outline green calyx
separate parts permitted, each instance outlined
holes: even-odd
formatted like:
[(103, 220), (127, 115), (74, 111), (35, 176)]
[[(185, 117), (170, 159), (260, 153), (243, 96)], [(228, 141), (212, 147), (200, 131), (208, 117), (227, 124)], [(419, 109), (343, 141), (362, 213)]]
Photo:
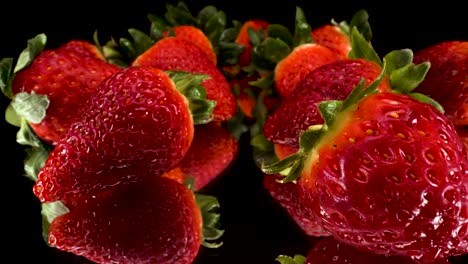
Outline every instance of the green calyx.
[(352, 16), (352, 17), (349, 23), (346, 21), (337, 22), (333, 19), (331, 20), (331, 24), (336, 26), (339, 27), (342, 32), (350, 38), (351, 38), (351, 30), (356, 27), (358, 31), (362, 34), (365, 40), (370, 41), (372, 41), (371, 40), (373, 36), (371, 27), (368, 18), (369, 20), (369, 15), (367, 11), (363, 9), (362, 9), (358, 11)]
[(378, 87), (382, 81), (385, 75), (385, 63), (381, 74), (370, 84), (366, 88), (365, 81), (362, 79), (344, 101), (332, 100), (319, 103), (318, 108), (325, 122), (321, 125), (312, 126), (307, 130), (301, 133), (299, 141), (300, 148), (296, 153), (289, 156), (282, 160), (269, 164), (261, 164), (261, 170), (267, 174), (279, 174), (285, 176), (285, 177), (279, 181), (283, 183), (290, 182), (295, 182), (303, 170), (305, 161), (308, 157), (320, 143), (323, 137), (330, 131), (334, 131), (337, 120), (339, 120), (341, 115), (351, 110), (361, 100), (365, 97), (378, 92)]
[(276, 258), (276, 261), (282, 264), (305, 264), (306, 258), (302, 255), (297, 254), (293, 256), (293, 257), (285, 255), (281, 255)]
[(174, 83), (178, 91), (182, 93), (186, 97), (188, 101), (191, 114), (195, 125), (210, 123), (213, 119), (213, 110), (217, 102), (206, 99), (206, 92), (205, 88), (200, 84), (211, 77), (206, 75), (200, 74), (192, 74), (187, 72), (175, 71), (167, 71), (166, 75), (167, 73)]
[(50, 226), (52, 222), (55, 218), (65, 214), (69, 212), (69, 210), (62, 202), (58, 201), (54, 202), (48, 203), (43, 203), (41, 204), (42, 226), (42, 236), (47, 245), (49, 236)]
[(225, 231), (219, 228), (220, 222), (220, 213), (218, 212), (220, 205), (216, 197), (209, 195), (201, 194), (196, 192), (195, 196), (197, 204), (201, 211), (203, 223), (202, 238), (202, 245), (208, 248), (217, 248), (221, 247), (223, 243), (219, 240), (222, 236)]

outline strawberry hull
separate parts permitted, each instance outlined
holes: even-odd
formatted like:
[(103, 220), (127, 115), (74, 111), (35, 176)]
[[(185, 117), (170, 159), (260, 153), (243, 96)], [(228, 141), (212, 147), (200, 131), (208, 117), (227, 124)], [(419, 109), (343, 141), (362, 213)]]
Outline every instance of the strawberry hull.
[(152, 263), (169, 264), (176, 263), (187, 264), (192, 263), (198, 252), (201, 242), (201, 214), (195, 202), (193, 193), (185, 186), (167, 178), (154, 177), (146, 181), (124, 186), (120, 186), (112, 193), (79, 205), (66, 214), (59, 216), (52, 221), (48, 238), (50, 245), (61, 250), (83, 256), (98, 263)]
[(466, 150), (453, 125), (441, 112), (408, 96), (389, 93), (382, 93), (365, 98), (349, 113), (337, 121), (338, 127), (320, 143), (306, 161), (305, 169), (300, 179), (301, 193), (306, 202), (324, 228), (339, 240), (363, 250), (380, 254), (408, 256), (422, 263), (455, 255), (466, 254), (468, 247), (468, 180), (466, 169), (468, 165)]
[[(193, 123), (186, 98), (176, 90), (173, 81), (163, 72), (155, 68), (130, 67), (111, 76), (102, 83), (97, 93), (91, 97), (77, 119), (55, 147), (38, 176), (38, 180), (33, 189), (34, 193), (42, 202), (75, 199), (84, 195), (96, 194), (117, 184), (139, 181), (150, 175), (152, 177), (160, 175), (176, 166), (186, 153), (192, 141), (194, 132)], [(108, 173), (117, 169), (120, 173)]]

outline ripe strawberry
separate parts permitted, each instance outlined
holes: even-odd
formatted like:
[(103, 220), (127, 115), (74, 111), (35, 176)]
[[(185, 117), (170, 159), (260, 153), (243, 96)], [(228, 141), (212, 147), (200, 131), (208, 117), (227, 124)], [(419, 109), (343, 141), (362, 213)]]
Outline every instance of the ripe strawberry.
[[(202, 92), (192, 90), (200, 88), (197, 83), (203, 79), (185, 74), (173, 76), (174, 81), (164, 72), (156, 68), (143, 66), (126, 68), (106, 78), (89, 100), (76, 119), (52, 151), (39, 174), (34, 189), (35, 195), (43, 202), (74, 200), (82, 196), (96, 194), (119, 184), (139, 181), (149, 176), (161, 175), (177, 166), (187, 152), (193, 138), (194, 124), (209, 121), (212, 106), (202, 98), (192, 97)], [(107, 173), (112, 170), (119, 170), (119, 173)], [(190, 103), (183, 94), (190, 95)], [(201, 106), (198, 112), (196, 106)], [(119, 176), (125, 174), (125, 179)]]
[(312, 30), (311, 35), (314, 42), (319, 45), (324, 46), (332, 50), (336, 53), (341, 55), (343, 57), (348, 57), (348, 55), (351, 50), (351, 40), (342, 29), (338, 26), (329, 24), (326, 24)]
[[(299, 148), (299, 135), (309, 127), (313, 125), (322, 124), (323, 120), (318, 109), (317, 104), (322, 101), (327, 100), (342, 100), (347, 97), (354, 87), (357, 85), (361, 78), (364, 78), (368, 84), (375, 80), (383, 70), (377, 63), (364, 59), (341, 59), (318, 68), (314, 71), (303, 77), (302, 81), (292, 93), (290, 97), (282, 101), (278, 107), (271, 114), (268, 118), (263, 128), (264, 135), (267, 139), (276, 144), (285, 145), (294, 148)], [(379, 86), (380, 91), (390, 90), (389, 81), (385, 79)]]
[(189, 177), (194, 178), (194, 190), (197, 191), (209, 185), (212, 181), (223, 173), (234, 161), (238, 153), (238, 141), (223, 124), (215, 122), (211, 122), (204, 125), (197, 125), (195, 128), (195, 134), (191, 145), (187, 153), (179, 164), (177, 168), (170, 171), (166, 177), (175, 178), (183, 181)]
[(274, 199), (285, 209), (287, 213), (292, 219), (307, 235), (319, 237), (324, 236), (329, 236), (330, 234), (321, 228), (321, 226), (314, 220), (314, 216), (310, 214), (310, 210), (305, 207), (302, 200), (298, 194), (300, 190), (298, 185), (292, 182), (284, 183), (279, 182), (283, 177), (280, 175), (264, 175), (263, 180), (263, 185)]
[(415, 52), (414, 58), (415, 62), (420, 62), (429, 61), (432, 66), (427, 74), (425, 81), (414, 91), (428, 95), (440, 103), (444, 107), (446, 115), (453, 121), (455, 125), (468, 125), (468, 41), (457, 41), (453, 40), (435, 44)]
[[(308, 252), (307, 257), (299, 256), (296, 255), (294, 259), (288, 256), (281, 255), (276, 260), (281, 263), (300, 264), (373, 264), (377, 263), (384, 264), (392, 264), (396, 263), (405, 264), (416, 264), (416, 262), (407, 257), (393, 256), (388, 257), (383, 255), (378, 255), (367, 252), (364, 252), (346, 244), (340, 242), (332, 237), (328, 237), (322, 239), (315, 245), (313, 249)], [(437, 264), (449, 264), (448, 259), (440, 259), (430, 263)], [(287, 260), (291, 260), (294, 262), (287, 262)]]
[(312, 43), (306, 43), (308, 44), (303, 44), (297, 47), (286, 57), (279, 62), (275, 68), (274, 73), (274, 78), (275, 88), (281, 98), (285, 99), (293, 92), (305, 76), (320, 66), (327, 64), (342, 58), (343, 57), (330, 49), (324, 46)]
[(82, 40), (73, 40), (55, 49), (50, 49), (42, 51), (32, 60), (30, 64), (20, 70), (13, 76), (12, 87), (12, 92), (15, 96), (12, 101), (17, 104), (22, 100), (27, 100), (37, 96), (46, 96), (48, 103), (44, 108), (45, 116), (38, 120), (28, 120), (35, 133), (42, 139), (48, 143), (55, 145), (77, 115), (79, 110), (83, 107), (88, 99), (96, 90), (101, 82), (108, 76), (118, 71), (120, 68), (105, 61), (95, 45)]
[(168, 71), (184, 71), (192, 73), (208, 75), (212, 77), (202, 82), (202, 84), (206, 90), (206, 95), (208, 99), (216, 101), (216, 105), (213, 112), (214, 117), (214, 121), (224, 121), (229, 119), (234, 116), (237, 110), (236, 100), (232, 92), (226, 79), (218, 68), (212, 63), (204, 52), (194, 44), (184, 39), (176, 37), (167, 37), (156, 42), (153, 46), (138, 57), (132, 64), (135, 66), (153, 66)]
[(188, 25), (180, 25), (171, 28), (170, 30), (164, 32), (164, 37), (171, 36), (176, 36), (180, 38), (184, 39), (193, 43), (203, 50), (207, 55), (212, 62), (216, 65), (217, 63), (217, 57), (212, 45), (212, 44), (208, 38), (202, 30), (194, 26)]
[(234, 43), (236, 43), (245, 47), (245, 48), (239, 56), (239, 65), (242, 67), (248, 66), (251, 62), (252, 44), (249, 35), (249, 30), (254, 30), (252, 31), (258, 32), (262, 30), (265, 37), (266, 37), (266, 31), (270, 23), (267, 21), (260, 19), (251, 19), (253, 20), (248, 20), (243, 23), (237, 36)]
[[(79, 204), (70, 211), (53, 219), (50, 225), (48, 235), (48, 242), (52, 247), (82, 256), (97, 263), (192, 263), (198, 252), (202, 239), (202, 218), (200, 210), (197, 206), (194, 195), (186, 186), (169, 179), (161, 177), (149, 177), (147, 180), (127, 185), (120, 185), (112, 192)], [(118, 169), (110, 173), (119, 173)]]
[(331, 101), (320, 105), (326, 122), (321, 128), (316, 127), (301, 135), (301, 148), (297, 153), (277, 163), (264, 167), (264, 173), (278, 173), (290, 167), (291, 174), (283, 181), (289, 181), (298, 176), (302, 199), (322, 227), (340, 241), (366, 251), (387, 255), (397, 255), (409, 257), (418, 262), (426, 262), (455, 255), (467, 253), (468, 233), (468, 205), (466, 169), (468, 165), (467, 153), (453, 125), (445, 116), (430, 104), (423, 103), (405, 94), (389, 92), (377, 93), (375, 81), (370, 88), (365, 88), (362, 82), (344, 102)]

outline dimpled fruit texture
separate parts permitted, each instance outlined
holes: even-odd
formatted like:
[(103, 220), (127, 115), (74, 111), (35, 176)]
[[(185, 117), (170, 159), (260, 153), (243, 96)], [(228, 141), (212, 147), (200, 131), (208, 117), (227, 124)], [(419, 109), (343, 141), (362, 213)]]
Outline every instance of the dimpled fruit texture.
[(281, 98), (286, 98), (293, 92), (304, 77), (306, 75), (315, 69), (321, 66), (332, 62), (342, 58), (341, 55), (336, 53), (327, 47), (316, 44), (304, 44), (297, 47), (286, 57), (279, 62), (275, 68), (274, 73), (274, 79), (276, 91), (277, 91)]
[[(296, 89), (292, 92), (291, 96), (283, 101), (268, 118), (264, 126), (263, 131), (266, 138), (272, 142), (296, 148), (299, 148), (299, 136), (301, 132), (306, 130), (311, 125), (323, 124), (323, 119), (318, 110), (317, 104), (322, 101), (331, 100), (342, 100), (346, 98), (352, 90), (359, 82), (360, 78), (364, 78), (368, 84), (377, 78), (381, 72), (381, 67), (370, 61), (362, 59), (344, 59), (322, 66), (305, 76), (303, 80)], [(385, 80), (379, 85), (379, 90), (383, 91), (390, 90), (389, 82)]]
[[(104, 81), (95, 95), (91, 97), (83, 111), (51, 153), (43, 168), (38, 175), (38, 180), (34, 187), (34, 193), (43, 202), (76, 198), (86, 194), (92, 195), (116, 184), (141, 180), (148, 175), (152, 177), (160, 175), (176, 166), (185, 154), (193, 138), (193, 123), (186, 98), (176, 90), (173, 83), (165, 73), (155, 68), (130, 67), (111, 76)], [(123, 170), (120, 174), (106, 173), (113, 169)], [(119, 177), (123, 173), (126, 177)]]
[(452, 124), (443, 114), (427, 104), (422, 103), (409, 96), (390, 93), (381, 93), (365, 97), (345, 118), (338, 121), (341, 125), (319, 146), (317, 150), (306, 162), (307, 170), (300, 179), (302, 195), (326, 230), (341, 241), (356, 246), (362, 250), (384, 254), (408, 256), (424, 261), (466, 253), (468, 249), (468, 178), (466, 174), (468, 163), (465, 149)]
[(344, 57), (348, 57), (348, 55), (351, 50), (351, 42), (349, 38), (341, 31), (340, 27), (333, 25), (328, 25), (328, 24), (314, 29), (311, 33), (313, 41), (318, 44), (329, 48), (335, 52), (342, 55)]
[(320, 225), (314, 220), (314, 216), (310, 214), (310, 211), (305, 208), (299, 195), (299, 188), (297, 184), (292, 182), (286, 183), (281, 183), (277, 181), (283, 178), (283, 177), (279, 175), (264, 174), (263, 184), (270, 194), (286, 211), (292, 219), (307, 235), (319, 237), (322, 236), (329, 236), (330, 234), (322, 229)]
[(60, 138), (70, 126), (71, 123), (78, 114), (78, 110), (85, 106), (86, 101), (96, 90), (101, 82), (107, 77), (119, 70), (117, 66), (109, 64), (102, 60), (98, 59), (88, 50), (79, 45), (79, 43), (73, 42), (71, 46), (67, 45), (57, 50), (48, 50), (43, 52), (26, 68), (16, 74), (12, 86), (14, 94), (21, 92), (32, 92), (47, 95), (50, 102), (45, 118), (38, 124), (31, 123), (31, 126), (40, 138), (52, 144), (56, 144)]
[(159, 177), (155, 177), (135, 184), (120, 186), (112, 194), (92, 200), (88, 203), (83, 203), (76, 207), (70, 212), (54, 219), (51, 224), (48, 240), (50, 245), (59, 249), (83, 256), (98, 263), (110, 263), (171, 264), (175, 263), (186, 264), (191, 263), (197, 254), (201, 241), (201, 214), (195, 202), (193, 193), (185, 186), (170, 179)]
[(153, 66), (168, 71), (186, 71), (192, 73), (205, 74), (211, 77), (200, 84), (205, 88), (207, 99), (217, 101), (213, 113), (215, 121), (224, 121), (229, 119), (234, 116), (237, 110), (236, 100), (232, 92), (226, 79), (222, 73), (212, 62), (207, 56), (204, 51), (194, 44), (184, 39), (173, 37), (168, 37), (159, 41), (134, 61), (133, 65), (148, 66)]

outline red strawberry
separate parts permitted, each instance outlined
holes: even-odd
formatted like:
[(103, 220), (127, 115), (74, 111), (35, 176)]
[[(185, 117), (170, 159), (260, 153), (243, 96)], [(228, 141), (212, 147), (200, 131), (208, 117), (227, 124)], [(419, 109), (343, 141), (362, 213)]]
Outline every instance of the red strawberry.
[(261, 19), (251, 19), (253, 20), (248, 20), (243, 23), (241, 28), (235, 40), (235, 43), (239, 44), (245, 47), (245, 48), (242, 52), (239, 57), (239, 64), (241, 67), (248, 66), (251, 62), (251, 58), (252, 46), (250, 38), (248, 33), (249, 29), (254, 30), (252, 31), (258, 32), (259, 30), (263, 30), (266, 38), (266, 30), (270, 24), (269, 22)]
[[(392, 256), (388, 257), (361, 251), (351, 246), (340, 242), (332, 237), (328, 237), (322, 239), (315, 245), (313, 249), (308, 252), (307, 257), (300, 257), (296, 256), (296, 260), (287, 256), (281, 256), (277, 259), (280, 263), (301, 264), (373, 264), (377, 263), (382, 264), (392, 264), (396, 263), (405, 264), (417, 264), (409, 258), (397, 256)], [(437, 264), (449, 264), (448, 259), (441, 259), (430, 263)], [(286, 260), (292, 260), (296, 262), (286, 262)]]
[(216, 65), (217, 63), (217, 57), (212, 45), (212, 44), (208, 38), (202, 30), (194, 26), (188, 25), (179, 25), (174, 27), (173, 27), (168, 31), (164, 32), (165, 37), (169, 36), (173, 33), (176, 37), (182, 38), (191, 42), (195, 44), (203, 50), (207, 55), (212, 62)]
[(28, 66), (17, 72), (13, 80), (12, 87), (13, 94), (24, 93), (30, 94), (34, 93), (38, 95), (46, 95), (49, 101), (45, 117), (38, 123), (30, 121), (30, 124), (36, 134), (45, 141), (52, 144), (56, 144), (59, 139), (70, 126), (72, 122), (77, 115), (79, 110), (84, 106), (87, 100), (96, 90), (103, 79), (119, 70), (119, 68), (104, 61), (102, 56), (97, 50), (96, 46), (84, 41), (73, 40), (58, 48), (42, 51)]
[(457, 126), (456, 128), (459, 136), (462, 140), (462, 141), (467, 149), (468, 149), (468, 127), (464, 126)]
[(301, 136), (301, 149), (295, 154), (277, 164), (265, 167), (264, 172), (277, 173), (290, 166), (292, 173), (287, 179), (292, 181), (294, 174), (300, 175), (299, 184), (304, 201), (322, 227), (340, 241), (366, 251), (387, 255), (397, 255), (410, 257), (419, 262), (427, 262), (468, 252), (468, 179), (467, 175), (468, 161), (466, 150), (453, 125), (443, 114), (430, 105), (403, 94), (388, 92), (378, 93), (374, 86), (366, 89), (361, 83), (343, 103), (334, 101), (320, 105), (327, 122), (320, 128), (316, 127)]
[(69, 212), (54, 218), (49, 227), (48, 241), (51, 246), (86, 258), (99, 263), (192, 263), (197, 254), (201, 244), (202, 236), (202, 222), (201, 213), (194, 199), (194, 195), (187, 187), (172, 180), (161, 177), (150, 177), (146, 180), (128, 185), (119, 185), (113, 192), (79, 204)]
[(287, 98), (307, 74), (320, 66), (330, 63), (339, 59), (343, 58), (341, 55), (324, 46), (312, 43), (309, 43), (296, 46), (293, 51), (280, 61), (276, 66), (274, 70), (274, 80), (275, 88), (281, 98)]
[[(187, 152), (193, 138), (194, 120), (191, 115), (194, 111), (187, 99), (177, 88), (191, 96), (195, 94), (190, 88), (190, 76), (180, 79), (175, 74), (176, 84), (161, 70), (151, 67), (128, 67), (106, 78), (97, 91), (89, 100), (69, 129), (54, 148), (38, 176), (38, 180), (34, 187), (34, 194), (43, 202), (61, 200), (65, 201), (87, 195), (93, 195), (119, 184), (139, 181), (149, 176), (161, 175), (177, 166)], [(108, 173), (112, 170), (123, 171), (118, 173)], [(125, 174), (125, 179), (119, 176)], [(202, 103), (203, 99), (196, 102)]]
[(415, 91), (428, 95), (440, 103), (444, 107), (446, 115), (457, 125), (468, 125), (468, 41), (446, 41), (425, 48), (416, 52), (414, 56), (414, 62), (420, 62), (429, 61), (431, 66), (424, 81)]
[(214, 121), (222, 121), (227, 120), (234, 116), (237, 110), (236, 100), (232, 92), (226, 79), (218, 68), (212, 63), (203, 50), (194, 44), (184, 39), (176, 37), (167, 37), (156, 42), (153, 46), (138, 57), (132, 64), (142, 66), (151, 66), (159, 68), (163, 70), (180, 71), (209, 75), (211, 78), (204, 81), (202, 84), (206, 90), (206, 95), (208, 99), (216, 101), (216, 105), (213, 112), (214, 117)]
[(287, 145), (277, 144), (273, 144), (275, 154), (279, 159), (283, 159), (295, 153), (300, 149), (298, 148), (291, 147)]
[(279, 182), (283, 177), (279, 175), (264, 175), (263, 185), (274, 199), (282, 206), (293, 220), (307, 235), (319, 237), (322, 236), (329, 236), (330, 234), (322, 229), (320, 225), (314, 220), (314, 216), (310, 214), (310, 210), (307, 209), (299, 195), (299, 186), (295, 183), (283, 183)]
[(198, 191), (211, 183), (214, 179), (222, 174), (233, 162), (237, 156), (239, 142), (230, 132), (226, 127), (219, 123), (212, 122), (204, 125), (197, 125), (195, 128), (195, 133), (193, 141), (187, 153), (182, 160), (177, 168), (170, 171), (166, 177), (176, 179), (180, 182), (191, 176), (194, 180), (194, 190)]
[[(302, 81), (292, 93), (290, 97), (281, 102), (279, 106), (274, 110), (268, 118), (263, 128), (264, 134), (267, 139), (277, 144), (289, 146), (295, 148), (299, 148), (299, 136), (301, 132), (307, 130), (308, 127), (324, 123), (316, 103), (326, 100), (342, 100), (347, 97), (353, 88), (357, 85), (361, 78), (364, 78), (368, 84), (376, 79), (383, 69), (377, 64), (371, 61), (364, 59), (342, 59), (332, 63), (326, 64), (305, 76)], [(390, 90), (389, 81), (385, 80), (380, 84), (379, 89), (383, 91)]]
[(339, 26), (326, 24), (312, 30), (311, 35), (314, 43), (324, 46), (332, 50), (343, 57), (348, 57), (348, 55), (351, 50), (351, 41), (347, 35), (341, 30)]

